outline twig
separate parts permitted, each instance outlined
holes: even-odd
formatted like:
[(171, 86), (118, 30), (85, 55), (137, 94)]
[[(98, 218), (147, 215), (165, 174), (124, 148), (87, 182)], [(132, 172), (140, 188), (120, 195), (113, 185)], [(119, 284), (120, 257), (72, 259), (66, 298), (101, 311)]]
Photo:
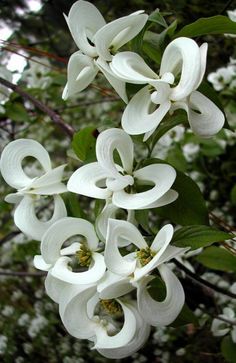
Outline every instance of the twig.
[(219, 14), (224, 14), (224, 13), (228, 8), (231, 4), (231, 2), (232, 4), (234, 0), (228, 0), (228, 1), (221, 11), (220, 12)]
[(109, 102), (113, 102), (120, 101), (120, 98), (113, 98), (109, 97), (111, 98), (105, 98), (98, 100), (92, 101), (82, 102), (78, 104), (66, 106), (58, 107), (58, 110), (63, 110), (70, 109), (78, 107), (83, 107), (92, 105), (102, 103)]
[(11, 89), (22, 96), (24, 98), (30, 101), (39, 109), (47, 114), (55, 124), (59, 126), (68, 136), (72, 137), (75, 131), (74, 130), (71, 126), (66, 124), (58, 114), (53, 110), (26, 92), (21, 89), (22, 88), (0, 77), (0, 83), (7, 87)]
[(15, 237), (17, 235), (21, 233), (21, 231), (13, 231), (11, 232), (6, 235), (1, 239), (0, 240), (0, 245), (1, 245)]
[(29, 272), (23, 271), (25, 272), (11, 271), (0, 271), (0, 276), (6, 276), (23, 277), (41, 277), (46, 276), (46, 272)]
[(181, 263), (175, 259), (174, 262), (177, 267), (181, 270), (185, 272), (190, 278), (200, 285), (208, 287), (208, 288), (221, 294), (223, 294), (232, 298), (236, 298), (236, 294), (232, 293), (231, 291), (227, 291), (224, 289), (213, 284), (206, 280), (205, 280), (198, 276), (187, 268)]
[(215, 213), (210, 212), (209, 215), (210, 219), (215, 222), (222, 227), (227, 231), (236, 231), (236, 228), (232, 226), (231, 226), (225, 221), (214, 214)]

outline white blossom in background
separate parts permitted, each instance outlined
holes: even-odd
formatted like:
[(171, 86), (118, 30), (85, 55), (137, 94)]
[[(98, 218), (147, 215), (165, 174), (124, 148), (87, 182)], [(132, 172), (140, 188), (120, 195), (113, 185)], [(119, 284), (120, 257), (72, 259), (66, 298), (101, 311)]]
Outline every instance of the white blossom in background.
[(225, 307), (223, 310), (223, 314), (219, 314), (219, 318), (226, 319), (226, 321), (221, 320), (216, 318), (217, 319), (213, 319), (211, 327), (212, 334), (215, 336), (223, 336), (229, 333), (230, 332), (233, 342), (236, 343), (236, 325), (233, 325), (229, 323), (231, 322), (235, 324), (236, 322), (236, 316), (234, 310), (230, 307)]
[(100, 70), (123, 100), (127, 102), (125, 87), (125, 83), (117, 79), (107, 64), (112, 60), (112, 54), (125, 44), (135, 37), (141, 30), (144, 26), (149, 16), (144, 14), (142, 10), (113, 21), (107, 24), (101, 14), (95, 6), (87, 1), (79, 0), (73, 4), (68, 15), (65, 17), (72, 36), (79, 49), (80, 50), (71, 55), (68, 65), (68, 81), (63, 93), (63, 99), (66, 99), (74, 94), (83, 90), (91, 83)]
[(51, 84), (52, 80), (52, 78), (47, 74), (51, 71), (51, 66), (47, 58), (32, 57), (29, 61), (29, 68), (25, 69), (23, 73), (22, 74), (21, 80), (25, 81), (28, 88), (36, 88), (45, 89)]
[[(61, 181), (65, 165), (52, 169), (50, 158), (46, 150), (37, 141), (24, 139), (18, 139), (8, 144), (4, 149), (1, 155), (0, 164), (0, 169), (2, 176), (11, 187), (17, 189), (17, 193), (11, 193), (6, 196), (5, 200), (10, 203), (16, 204), (16, 208), (14, 212), (14, 221), (18, 228), (26, 234), (37, 240), (41, 240), (42, 236), (49, 226), (59, 219), (66, 216), (67, 212), (63, 200), (58, 194), (67, 191), (66, 187)], [(35, 202), (39, 201), (41, 196), (52, 196), (54, 200), (54, 208), (53, 215), (47, 222), (37, 219), (35, 208)], [(33, 178), (28, 176), (22, 166), (22, 161), (29, 156), (35, 158), (40, 164), (42, 168), (42, 175)]]
[[(10, 95), (11, 91), (3, 85), (1, 83), (0, 88), (0, 113), (4, 113), (4, 107), (1, 105), (3, 104), (8, 100)], [(10, 82), (12, 81), (12, 77), (13, 77), (11, 72), (5, 67), (4, 66), (0, 66), (0, 77)]]
[(207, 78), (210, 83), (212, 83), (213, 86), (216, 91), (220, 91), (228, 87), (232, 88), (232, 84), (236, 79), (236, 66), (230, 64), (226, 67), (222, 67), (218, 69), (214, 72), (210, 73)]

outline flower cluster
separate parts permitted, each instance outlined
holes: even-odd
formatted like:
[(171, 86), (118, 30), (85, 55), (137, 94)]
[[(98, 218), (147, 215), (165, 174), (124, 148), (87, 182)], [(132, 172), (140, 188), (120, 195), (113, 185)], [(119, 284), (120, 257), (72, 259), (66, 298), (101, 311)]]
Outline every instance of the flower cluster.
[[(214, 136), (224, 125), (224, 114), (211, 100), (197, 90), (203, 78), (206, 66), (207, 43), (200, 46), (193, 40), (183, 37), (173, 40), (164, 51), (159, 72), (154, 72), (139, 55), (130, 51), (118, 52), (120, 48), (136, 36), (145, 26), (148, 16), (141, 10), (107, 24), (95, 6), (83, 0), (79, 0), (72, 7), (66, 20), (73, 38), (79, 49), (70, 58), (68, 65), (68, 80), (63, 93), (64, 100), (85, 89), (93, 80), (100, 70), (127, 105), (122, 116), (122, 129), (112, 128), (99, 133), (96, 143), (96, 161), (79, 167), (71, 176), (66, 187), (62, 182), (62, 176), (65, 165), (53, 169), (47, 152), (37, 141), (21, 139), (11, 142), (2, 152), (0, 165), (2, 176), (17, 192), (6, 197), (7, 201), (15, 204), (14, 221), (18, 228), (26, 234), (41, 242), (41, 253), (34, 258), (35, 267), (47, 272), (45, 286), (47, 293), (59, 306), (60, 317), (68, 332), (76, 338), (90, 340), (101, 354), (109, 358), (124, 358), (139, 350), (148, 338), (151, 326), (163, 327), (172, 323), (182, 310), (186, 298), (181, 283), (168, 264), (171, 259), (182, 255), (189, 249), (171, 246), (174, 228), (171, 224), (164, 225), (151, 241), (143, 236), (138, 228), (134, 211), (161, 207), (173, 203), (179, 195), (172, 187), (176, 178), (176, 170), (171, 166), (162, 162), (146, 163), (137, 163), (134, 157), (134, 147), (131, 135), (144, 135), (143, 142), (148, 141), (168, 113), (172, 115), (177, 109), (185, 110), (192, 132), (202, 137)], [(84, 219), (67, 216), (66, 208), (60, 194), (67, 191), (105, 201), (105, 205), (94, 224)], [(55, 200), (51, 219), (47, 221), (40, 220), (36, 213), (37, 206), (50, 196)], [(31, 178), (22, 165), (22, 161), (29, 156), (37, 160), (40, 167)], [(165, 286), (166, 295), (163, 301), (157, 301), (152, 295), (152, 288), (156, 281)], [(142, 86), (129, 102), (126, 92), (126, 82)], [(125, 210), (126, 219), (118, 219), (119, 210)]]

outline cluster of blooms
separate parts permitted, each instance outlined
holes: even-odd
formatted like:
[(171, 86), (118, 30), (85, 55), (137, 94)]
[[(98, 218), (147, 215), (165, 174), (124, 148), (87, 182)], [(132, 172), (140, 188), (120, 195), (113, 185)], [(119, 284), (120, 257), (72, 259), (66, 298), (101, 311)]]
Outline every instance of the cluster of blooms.
[[(63, 323), (70, 334), (77, 338), (90, 340), (101, 354), (109, 358), (123, 358), (136, 352), (148, 338), (151, 326), (165, 326), (173, 322), (180, 313), (185, 299), (183, 287), (167, 263), (173, 258), (184, 254), (188, 248), (178, 248), (170, 244), (175, 229), (170, 223), (162, 227), (151, 243), (147, 243), (137, 227), (134, 215), (135, 210), (155, 208), (169, 204), (176, 200), (178, 193), (171, 188), (176, 178), (176, 172), (171, 165), (157, 163), (140, 167), (134, 163), (134, 147), (130, 135), (144, 134), (144, 142), (150, 137), (168, 112), (172, 114), (175, 110), (180, 108), (186, 111), (190, 126), (194, 133), (203, 137), (209, 137), (215, 134), (224, 126), (224, 115), (213, 102), (197, 90), (205, 72), (207, 47), (206, 43), (199, 47), (195, 41), (187, 38), (177, 38), (168, 45), (163, 54), (159, 74), (155, 73), (138, 54), (126, 51), (117, 53), (118, 49), (135, 37), (145, 26), (149, 16), (140, 11), (106, 24), (102, 16), (91, 3), (79, 0), (72, 7), (66, 20), (79, 50), (72, 55), (68, 64), (68, 81), (63, 93), (64, 100), (86, 88), (100, 70), (127, 105), (122, 117), (122, 129), (114, 128), (103, 131), (97, 138), (96, 147), (97, 162), (86, 164), (73, 173), (66, 187), (61, 181), (65, 165), (52, 169), (48, 152), (36, 141), (21, 139), (11, 142), (2, 152), (0, 166), (3, 179), (18, 192), (5, 197), (8, 202), (16, 204), (14, 220), (19, 229), (36, 240), (41, 241), (41, 255), (35, 256), (35, 267), (48, 272), (45, 283), (47, 293), (59, 306), (59, 312)], [(68, 217), (64, 203), (59, 194), (68, 190), (81, 195), (104, 200), (106, 205), (96, 220), (95, 226), (88, 221), (80, 218)], [(36, 208), (45, 196), (52, 196), (54, 200), (54, 211), (50, 220), (42, 221), (37, 217)], [(22, 160), (29, 156), (35, 158), (41, 165), (44, 174), (30, 178), (22, 167)], [(162, 301), (154, 300), (149, 290), (155, 278), (161, 279), (166, 287), (166, 298)], [(125, 87), (127, 82), (145, 86), (128, 102)], [(120, 209), (127, 210), (127, 220), (116, 219)], [(114, 150), (119, 155), (118, 162), (114, 160)]]
[(236, 88), (236, 60), (235, 60), (231, 58), (229, 64), (225, 67), (221, 67), (214, 72), (210, 73), (208, 76), (208, 81), (211, 82), (215, 90), (218, 91), (225, 90), (223, 89), (228, 88), (231, 90), (235, 90)]

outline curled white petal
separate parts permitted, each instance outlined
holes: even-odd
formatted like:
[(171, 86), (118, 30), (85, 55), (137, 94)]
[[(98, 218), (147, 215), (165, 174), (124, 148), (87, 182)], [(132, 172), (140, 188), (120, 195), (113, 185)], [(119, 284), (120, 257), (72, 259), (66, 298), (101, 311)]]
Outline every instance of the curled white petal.
[(35, 268), (36, 268), (43, 271), (47, 271), (51, 268), (51, 264), (47, 264), (44, 260), (41, 255), (35, 255), (34, 258), (34, 262), (33, 260), (34, 264)]
[(135, 288), (130, 282), (130, 281), (129, 277), (125, 277), (115, 274), (108, 270), (104, 275), (102, 279), (98, 282), (97, 290), (101, 299), (111, 299), (120, 297), (130, 292), (131, 291)]
[(62, 281), (67, 282), (71, 284), (89, 284), (94, 283), (101, 279), (105, 273), (106, 267), (104, 261), (104, 257), (100, 254), (96, 252), (93, 252), (92, 257), (92, 264), (87, 271), (81, 272), (74, 272), (70, 270), (68, 265), (72, 260), (68, 257), (60, 257), (55, 263), (51, 270), (52, 275)]
[(179, 280), (169, 268), (164, 264), (158, 267), (161, 277), (164, 282), (166, 286), (166, 296), (164, 300), (160, 302), (153, 299), (150, 295), (147, 290), (147, 285), (153, 278), (152, 276), (148, 276), (143, 278), (138, 284), (138, 288), (137, 295), (139, 311), (142, 316), (150, 325), (157, 326), (165, 326), (171, 324), (177, 317), (182, 309), (185, 300), (185, 296), (183, 288)]
[(164, 196), (166, 192), (170, 189), (176, 177), (176, 173), (174, 169), (170, 166), (165, 164), (153, 164), (145, 167), (134, 172), (134, 176), (139, 184), (154, 185), (150, 190), (144, 192), (129, 194), (123, 190), (113, 193), (112, 202), (116, 205), (121, 208), (127, 208), (127, 205), (131, 209), (141, 209), (149, 206), (160, 198)]
[(14, 215), (14, 221), (17, 227), (24, 233), (32, 238), (36, 240), (40, 240), (49, 227), (53, 225), (56, 221), (66, 216), (67, 214), (66, 208), (63, 201), (61, 197), (57, 195), (53, 197), (54, 199), (54, 209), (52, 217), (47, 221), (42, 221), (37, 218), (34, 203), (34, 197), (28, 196), (26, 195), (19, 204), (16, 208)]
[[(188, 113), (188, 119), (191, 127), (194, 133), (201, 137), (205, 137), (207, 138), (212, 136), (219, 132), (223, 126), (225, 120), (223, 112), (208, 98), (199, 92), (195, 90), (190, 96), (188, 106), (189, 104)], [(194, 111), (197, 110), (198, 112)]]
[(83, 90), (92, 82), (96, 75), (98, 71), (96, 65), (93, 60), (88, 56), (83, 54), (79, 51), (71, 55), (68, 64), (67, 70), (68, 76), (68, 80), (63, 92), (62, 98), (65, 100), (70, 97), (79, 92)]
[(99, 56), (108, 61), (112, 61), (112, 56), (110, 52), (110, 48), (115, 51), (121, 47), (128, 42), (138, 34), (144, 26), (148, 18), (148, 15), (139, 13), (135, 13), (115, 20), (106, 25), (97, 31), (95, 35), (94, 40), (96, 47)]
[(122, 116), (122, 127), (127, 133), (132, 135), (136, 135), (148, 132), (152, 130), (154, 131), (157, 126), (158, 126), (169, 110), (171, 105), (170, 101), (168, 100), (158, 106), (153, 104), (149, 90), (150, 86), (146, 86), (136, 93), (126, 107), (124, 112)]
[(126, 82), (137, 84), (142, 84), (149, 83), (158, 79), (159, 79), (158, 75), (154, 72), (151, 69), (145, 62), (142, 57), (135, 53), (131, 52), (120, 52), (113, 57), (110, 65), (111, 69), (116, 76)]
[(62, 295), (63, 295), (65, 290), (68, 286), (68, 283), (66, 283), (52, 276), (51, 271), (49, 271), (45, 280), (45, 287), (47, 295), (51, 298), (54, 302), (59, 303), (60, 300)]
[(118, 348), (122, 347), (131, 342), (135, 334), (137, 327), (136, 321), (136, 317), (132, 309), (129, 304), (121, 300), (117, 300), (120, 304), (123, 310), (124, 316), (124, 322), (122, 327), (120, 331), (116, 334), (112, 336), (108, 335), (107, 330), (100, 326), (95, 330), (96, 336), (96, 342), (94, 348), (97, 349), (111, 349)]
[(26, 191), (32, 194), (47, 195), (53, 195), (61, 193), (68, 191), (67, 190), (66, 186), (61, 182), (63, 176), (63, 172), (66, 165), (67, 164), (64, 164), (47, 172), (43, 175), (42, 176), (37, 178), (30, 184), (30, 189)]
[(200, 50), (196, 42), (189, 38), (181, 37), (172, 41), (166, 48), (163, 54), (160, 70), (161, 77), (165, 72), (170, 72), (176, 75), (180, 72), (180, 79), (176, 87), (172, 88), (171, 98), (174, 102), (182, 99), (188, 96), (195, 88), (198, 83), (201, 76), (201, 55)]
[(32, 183), (33, 179), (27, 176), (22, 167), (22, 163), (23, 159), (29, 156), (36, 158), (38, 160), (45, 172), (51, 171), (51, 164), (49, 155), (45, 148), (41, 144), (34, 140), (28, 139), (19, 139), (9, 143), (4, 149), (1, 155), (0, 166), (1, 173), (6, 182), (13, 188), (20, 189), (25, 187)]
[(136, 306), (134, 304), (129, 306), (135, 315), (136, 318), (136, 322), (137, 326), (135, 334), (132, 340), (127, 344), (120, 348), (106, 349), (98, 349), (98, 352), (104, 356), (110, 359), (122, 359), (126, 357), (130, 356), (140, 349), (146, 341), (148, 339), (150, 332), (150, 326), (146, 323), (137, 310)]
[(123, 276), (127, 276), (133, 273), (135, 269), (136, 265), (136, 260), (126, 259), (120, 254), (118, 247), (118, 238), (122, 237), (134, 244), (140, 248), (146, 248), (147, 245), (140, 232), (135, 226), (128, 222), (119, 220), (109, 219), (108, 226), (107, 238), (104, 255), (106, 265), (109, 270), (114, 273)]
[(81, 235), (85, 237), (88, 245), (89, 249), (94, 250), (98, 247), (98, 239), (95, 232), (93, 225), (89, 222), (80, 218), (67, 217), (59, 220), (50, 227), (44, 235), (42, 239), (41, 247), (41, 251), (42, 255), (46, 262), (52, 264), (56, 262), (61, 255), (61, 248), (64, 242), (73, 236)]
[(67, 23), (73, 38), (79, 49), (80, 49), (86, 54), (92, 57), (97, 55), (96, 49), (89, 41), (93, 41), (93, 38), (97, 31), (105, 25), (106, 23), (102, 15), (94, 5), (87, 1), (79, 0), (73, 4), (69, 12), (68, 16), (69, 17), (65, 16)]

